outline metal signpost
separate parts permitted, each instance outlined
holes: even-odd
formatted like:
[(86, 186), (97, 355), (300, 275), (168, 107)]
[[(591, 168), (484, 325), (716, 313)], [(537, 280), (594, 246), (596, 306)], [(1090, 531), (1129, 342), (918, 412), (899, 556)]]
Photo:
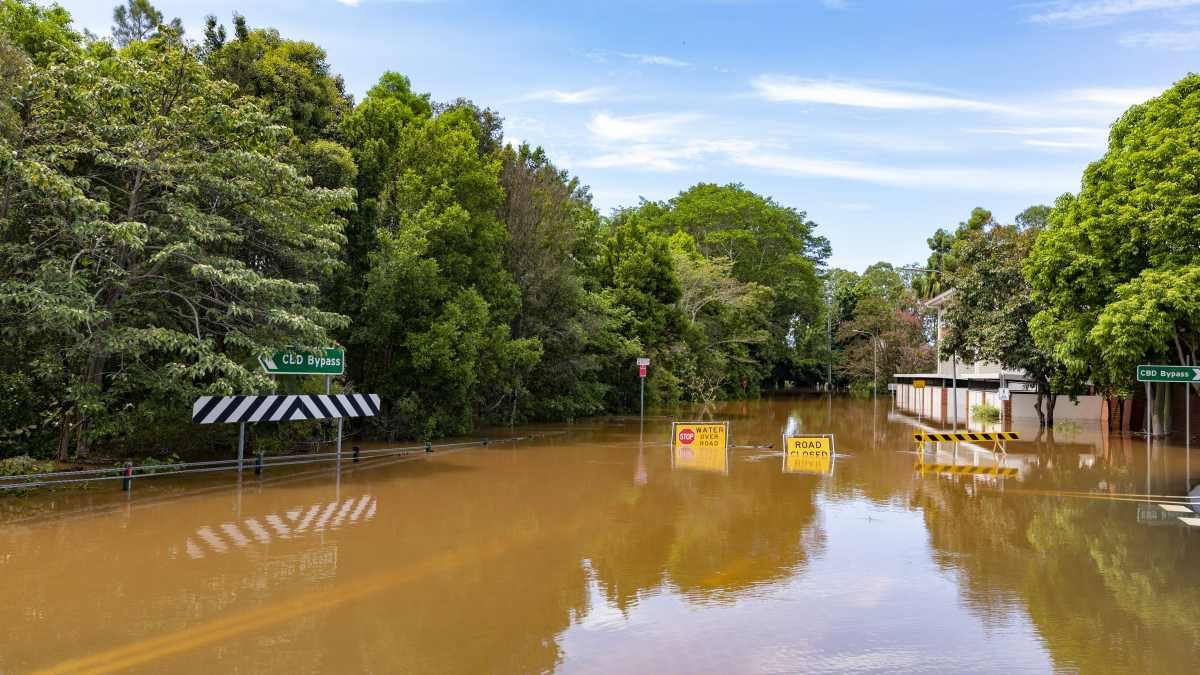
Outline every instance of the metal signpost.
[(639, 357), (636, 362), (639, 369), (640, 393), (640, 415), (644, 423), (644, 386), (650, 360), (648, 357)]
[[(320, 353), (292, 350), (277, 351), (269, 358), (260, 357), (259, 362), (265, 372), (271, 375), (325, 375), (325, 394), (330, 396), (332, 377), (343, 375), (345, 371), (345, 351), (337, 348), (326, 348)], [(343, 428), (342, 418), (338, 417), (336, 449), (337, 458), (340, 463)]]
[[(1152, 409), (1153, 399), (1151, 383), (1172, 382), (1185, 384), (1185, 459), (1187, 466), (1185, 470), (1186, 480), (1190, 484), (1190, 404), (1191, 392), (1188, 390), (1193, 382), (1200, 382), (1200, 367), (1177, 365), (1154, 365), (1150, 364), (1137, 366), (1137, 380), (1144, 383), (1147, 401), (1145, 426), (1147, 439), (1147, 452), (1149, 452), (1153, 432), (1152, 423)], [(1191, 486), (1187, 484), (1189, 491)]]

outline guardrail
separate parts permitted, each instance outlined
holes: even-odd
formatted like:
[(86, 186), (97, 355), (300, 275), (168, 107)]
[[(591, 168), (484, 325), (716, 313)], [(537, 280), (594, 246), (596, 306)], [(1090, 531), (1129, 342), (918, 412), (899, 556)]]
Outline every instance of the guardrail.
[[(129, 491), (134, 480), (171, 476), (245, 470), (249, 462), (230, 459), (136, 466), (128, 462), (123, 466), (0, 477), (0, 493), (9, 490), (40, 488), (100, 481), (121, 481), (122, 490)], [(356, 445), (350, 454), (341, 454), (341, 460), (356, 463), (363, 459), (410, 454), (419, 454), (531, 440), (559, 434), (566, 432), (546, 433), (496, 439), (485, 438), (475, 441), (439, 444), (429, 442), (417, 445), (362, 450)], [(298, 455), (265, 456), (261, 453), (254, 456), (252, 467), (256, 476), (261, 476), (269, 468), (339, 461), (339, 454), (334, 452)]]

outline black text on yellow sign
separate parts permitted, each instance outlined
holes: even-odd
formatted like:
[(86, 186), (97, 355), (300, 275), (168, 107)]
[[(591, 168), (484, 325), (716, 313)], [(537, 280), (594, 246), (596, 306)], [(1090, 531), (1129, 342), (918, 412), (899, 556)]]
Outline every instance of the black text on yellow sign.
[(672, 461), (675, 468), (691, 469), (724, 473), (728, 472), (728, 422), (716, 423), (672, 423)]
[(784, 448), (783, 471), (789, 473), (831, 474), (833, 470), (835, 449), (833, 435), (784, 435)]

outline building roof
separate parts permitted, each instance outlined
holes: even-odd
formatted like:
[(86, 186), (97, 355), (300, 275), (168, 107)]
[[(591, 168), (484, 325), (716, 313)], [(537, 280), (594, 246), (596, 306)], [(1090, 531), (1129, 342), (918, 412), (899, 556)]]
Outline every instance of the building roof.
[(922, 303), (927, 307), (931, 307), (936, 308), (942, 306), (952, 298), (956, 294), (956, 289), (951, 288)]

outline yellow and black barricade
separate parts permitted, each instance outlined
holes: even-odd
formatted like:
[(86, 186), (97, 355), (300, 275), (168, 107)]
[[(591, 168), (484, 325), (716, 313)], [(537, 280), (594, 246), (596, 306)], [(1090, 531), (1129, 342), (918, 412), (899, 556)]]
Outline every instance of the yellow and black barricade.
[(928, 464), (921, 462), (917, 462), (914, 468), (921, 473), (934, 473), (958, 475), (987, 475), (1005, 477), (1015, 477), (1018, 473), (1017, 468), (1005, 467), (991, 467), (975, 465), (943, 464)]
[(1001, 445), (1002, 441), (1019, 440), (1020, 436), (1018, 432), (1005, 431), (991, 432), (936, 432), (914, 431), (913, 438), (919, 449), (921, 445), (927, 442), (953, 442), (962, 441), (989, 442), (993, 444), (993, 448), (1006, 452), (1006, 448)]

